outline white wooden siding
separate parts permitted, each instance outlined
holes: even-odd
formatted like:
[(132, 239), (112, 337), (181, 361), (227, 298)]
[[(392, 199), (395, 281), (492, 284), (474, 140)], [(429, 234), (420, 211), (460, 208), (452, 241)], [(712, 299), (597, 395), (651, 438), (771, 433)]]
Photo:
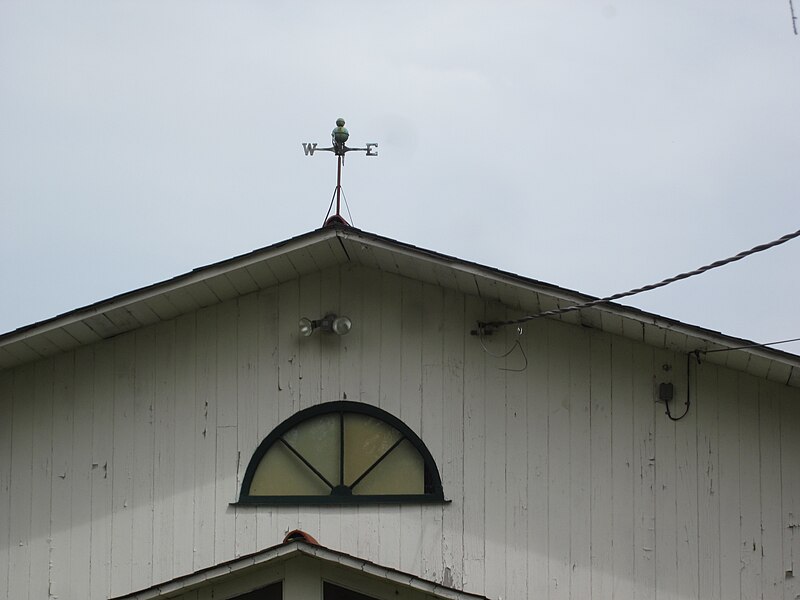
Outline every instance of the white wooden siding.
[[(275, 286), (0, 373), (0, 598), (109, 598), (279, 543), (288, 529), (304, 528), (326, 546), (492, 598), (644, 598), (705, 599), (794, 598), (800, 590), (800, 391), (709, 363), (690, 364), (691, 411), (674, 424), (655, 400), (658, 382), (675, 384), (675, 412), (682, 411), (687, 389), (686, 355), (552, 319), (528, 323), (521, 338), (528, 368), (518, 348), (503, 359), (488, 355), (469, 331), (478, 319), (511, 317), (522, 308), (518, 301), (508, 307), (449, 289), (362, 267), (336, 266), (291, 280), (296, 267), (287, 262), (284, 273), (253, 273), (254, 278), (276, 277)], [(304, 407), (341, 398), (375, 404), (402, 418), (426, 442), (439, 467), (449, 504), (439, 506), (289, 507), (234, 507), (243, 474), (255, 446), (280, 422)], [(348, 315), (355, 325), (349, 336), (298, 336), (298, 317), (318, 318), (328, 311)], [(499, 354), (512, 347), (517, 333), (509, 329), (484, 340), (488, 350)], [(256, 285), (248, 279), (217, 282), (207, 290), (226, 297)]]

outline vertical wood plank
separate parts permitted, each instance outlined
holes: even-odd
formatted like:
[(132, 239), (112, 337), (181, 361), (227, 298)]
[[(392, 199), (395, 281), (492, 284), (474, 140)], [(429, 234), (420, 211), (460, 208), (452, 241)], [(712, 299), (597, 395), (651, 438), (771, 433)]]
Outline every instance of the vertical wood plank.
[[(177, 324), (175, 320), (158, 324), (155, 328), (155, 350), (154, 433), (154, 474), (153, 551), (153, 582), (169, 581), (175, 574), (175, 527), (174, 515), (175, 509), (175, 483), (176, 465), (175, 444), (177, 431), (176, 414), (176, 332)], [(181, 530), (177, 535), (184, 535)]]
[(655, 528), (656, 524), (655, 503), (656, 498), (654, 494), (656, 453), (655, 442), (654, 354), (652, 348), (637, 343), (634, 347), (632, 368), (633, 374), (633, 397), (635, 454), (633, 458), (634, 482), (634, 578), (637, 598), (656, 598), (656, 562), (655, 558), (656, 544)]
[(11, 430), (10, 477), (9, 528), (8, 598), (29, 599), (29, 578), (31, 555), (31, 525), (33, 478), (34, 405), (36, 373), (33, 364), (27, 364), (15, 370), (13, 381), (12, 423)]
[(214, 564), (232, 559), (235, 554), (236, 521), (234, 508), (228, 505), (236, 499), (235, 489), (237, 455), (238, 391), (238, 359), (237, 355), (238, 341), (238, 299), (219, 304), (217, 312), (216, 376), (217, 385), (216, 400), (217, 409), (216, 422), (215, 480), (214, 485), (215, 506), (214, 529)]
[[(401, 360), (402, 377), (400, 390), (402, 401), (400, 417), (417, 435), (421, 435), (422, 389), (422, 315), (424, 310), (422, 285), (419, 281), (402, 280), (402, 315)], [(400, 569), (409, 572), (420, 572), (422, 540), (421, 523), (421, 510), (419, 506), (404, 505), (400, 506)]]
[(548, 509), (549, 529), (548, 542), (550, 563), (548, 576), (549, 596), (553, 600), (570, 598), (571, 576), (570, 537), (570, 437), (570, 362), (567, 325), (553, 322), (548, 324), (548, 475)]
[[(380, 357), (379, 373), (380, 379), (380, 407), (400, 419), (402, 398), (401, 393), (401, 337), (402, 329), (401, 280), (397, 275), (383, 272), (381, 276), (380, 299), (381, 310)], [(378, 551), (379, 563), (400, 569), (400, 539), (396, 528), (400, 518), (400, 505), (381, 505), (379, 509), (379, 537), (380, 543)]]
[[(376, 406), (380, 406), (380, 369), (382, 360), (381, 353), (381, 332), (382, 313), (380, 285), (380, 272), (364, 270), (361, 281), (361, 305), (360, 309), (361, 319), (361, 376), (359, 396), (360, 400)], [(375, 506), (363, 506), (358, 508), (357, 534), (358, 542), (357, 547), (358, 555), (364, 557), (378, 557), (380, 552), (380, 508)], [(341, 311), (347, 310), (343, 303)]]
[(364, 337), (365, 333), (363, 308), (366, 280), (366, 274), (364, 269), (348, 265), (341, 268), (341, 285), (339, 303), (339, 313), (345, 314), (354, 320), (354, 328), (345, 336), (338, 336), (332, 335), (320, 337), (322, 344), (322, 353), (339, 354), (339, 366), (342, 394), (341, 399), (345, 399), (357, 401), (361, 401), (362, 369), (362, 361), (364, 353)]
[(175, 533), (173, 541), (173, 567), (175, 575), (191, 573), (194, 567), (195, 527), (195, 440), (198, 422), (196, 361), (197, 345), (197, 321), (196, 312), (178, 317), (175, 321), (175, 432), (173, 448), (174, 456), (173, 524)]
[(590, 343), (591, 331), (584, 329), (573, 328), (568, 339), (570, 363), (570, 524), (571, 598), (591, 598), (591, 468), (591, 431), (590, 420), (591, 398), (591, 360)]
[[(298, 321), (299, 291), (299, 281), (295, 279), (281, 284), (278, 290), (278, 316), (277, 325), (278, 371), (279, 381), (278, 386), (277, 425), (299, 410), (299, 400), (298, 395), (300, 370)], [(273, 543), (278, 543), (283, 539), (283, 535), (297, 526), (299, 512), (297, 507), (287, 506), (273, 509)]]
[[(328, 335), (320, 338), (323, 354), (339, 355), (339, 371), (342, 399), (360, 401), (362, 374), (363, 345), (364, 326), (354, 326), (347, 336)], [(353, 265), (343, 265), (340, 270), (341, 284), (339, 303), (341, 314), (346, 314), (357, 323), (363, 323), (363, 302), (365, 270)], [(341, 547), (357, 555), (359, 546), (359, 519), (360, 511), (358, 507), (342, 507), (340, 521), (341, 530), (340, 535)]]
[(9, 570), (11, 542), (9, 537), (11, 508), (11, 480), (12, 458), (13, 425), (14, 417), (13, 406), (14, 370), (0, 370), (0, 415), (4, 415), (0, 422), (0, 597), (9, 598)]
[[(513, 352), (515, 361), (520, 361), (521, 365), (512, 367), (525, 370), (506, 372), (505, 451), (506, 458), (505, 523), (506, 554), (505, 563), (506, 596), (511, 597), (524, 597), (527, 593), (527, 557), (528, 479), (527, 449), (528, 445), (527, 417), (527, 370), (521, 348), (517, 347)], [(518, 336), (514, 327), (508, 328), (511, 340), (524, 337), (527, 333)]]
[[(464, 316), (464, 296), (452, 290), (444, 290), (443, 369), (443, 412), (445, 416), (443, 421), (442, 458), (438, 465), (442, 479), (445, 497), (454, 501), (443, 509), (443, 525), (442, 548), (444, 570), (442, 576), (442, 583), (448, 587), (458, 586), (463, 578), (463, 514), (464, 458), (463, 454), (464, 412), (464, 344), (468, 335), (463, 328)], [(525, 562), (526, 548), (519, 555), (524, 578), (526, 571)], [(525, 403), (524, 387), (519, 402)], [(526, 425), (524, 417), (522, 427)]]
[(113, 426), (113, 457), (109, 467), (112, 480), (111, 590), (113, 595), (120, 595), (132, 589), (131, 570), (133, 559), (132, 547), (133, 529), (132, 511), (133, 493), (133, 475), (135, 399), (134, 388), (135, 370), (135, 355), (134, 334), (125, 334), (114, 339)]
[(676, 471), (677, 481), (676, 498), (677, 556), (678, 584), (677, 590), (680, 598), (686, 600), (699, 598), (698, 500), (698, 486), (697, 401), (699, 366), (693, 356), (687, 366), (686, 356), (679, 355), (681, 362), (679, 373), (682, 382), (683, 394), (677, 395), (684, 398), (684, 409), (687, 393), (690, 398), (690, 407), (686, 416), (676, 423)]
[(70, 566), (69, 596), (75, 598), (89, 598), (91, 594), (90, 569), (92, 506), (92, 489), (93, 459), (92, 455), (94, 387), (94, 347), (84, 346), (75, 350), (75, 372), (73, 438), (72, 456), (73, 476), (71, 507)]
[(216, 431), (216, 450), (215, 515), (215, 530), (214, 565), (233, 559), (235, 548), (235, 508), (229, 504), (236, 498), (237, 432), (235, 426), (217, 426)]
[(800, 404), (797, 397), (797, 391), (784, 386), (781, 390), (780, 407), (781, 451), (781, 471), (782, 491), (781, 496), (782, 510), (783, 546), (784, 596), (785, 600), (795, 600), (800, 594), (800, 478), (797, 471), (797, 457), (800, 457), (800, 437), (796, 434), (800, 426)]
[(135, 368), (133, 420), (131, 424), (134, 430), (133, 449), (132, 537), (131, 585), (136, 589), (140, 589), (153, 584), (153, 559), (154, 473), (155, 455), (154, 446), (155, 438), (154, 415), (155, 393), (155, 327), (147, 327), (136, 331), (135, 338)]
[[(30, 547), (30, 563), (26, 566), (30, 573), (29, 593), (31, 598), (43, 598), (48, 594), (52, 575), (50, 559), (51, 545), (51, 520), (53, 448), (52, 442), (53, 422), (54, 362), (51, 358), (36, 363), (35, 372), (33, 427), (34, 436), (33, 445), (33, 481), (31, 498)], [(45, 570), (49, 576), (44, 577)]]
[(195, 391), (194, 480), (194, 550), (193, 571), (210, 566), (214, 563), (216, 523), (216, 504), (215, 489), (216, 485), (217, 413), (217, 305), (197, 311)]
[(591, 380), (590, 384), (591, 408), (591, 567), (592, 598), (611, 598), (613, 587), (613, 530), (612, 525), (613, 505), (612, 454), (612, 372), (610, 335), (596, 334), (590, 337)]
[(547, 598), (549, 583), (549, 496), (548, 483), (549, 479), (548, 420), (549, 407), (548, 392), (548, 323), (542, 320), (532, 322), (526, 325), (524, 339), (529, 362), (526, 374), (527, 402), (527, 473), (528, 491), (527, 550), (528, 571), (527, 576), (529, 597)]
[(655, 557), (656, 585), (660, 597), (677, 598), (678, 580), (677, 555), (677, 496), (676, 433), (678, 425), (666, 415), (667, 406), (659, 396), (659, 387), (663, 384), (673, 386), (673, 399), (669, 401), (669, 409), (674, 416), (683, 413), (685, 398), (683, 380), (678, 372), (677, 355), (673, 351), (660, 349), (655, 351), (653, 390), (654, 401), (657, 401), (655, 423), (655, 456), (656, 460), (655, 483)]
[[(485, 381), (483, 376), (485, 367), (484, 355), (476, 337), (465, 341), (464, 358), (464, 479), (463, 494), (460, 499), (464, 507), (464, 522), (463, 526), (464, 552), (463, 588), (469, 592), (483, 595), (485, 588), (484, 563), (485, 550), (484, 546), (485, 534), (484, 516), (485, 506), (484, 494), (485, 480), (485, 422), (484, 417)], [(465, 302), (465, 312), (464, 329), (468, 331), (474, 327), (477, 320), (485, 318), (484, 302), (477, 298), (468, 295)]]
[(612, 552), (613, 562), (613, 598), (629, 598), (634, 596), (634, 518), (633, 493), (634, 483), (632, 467), (633, 463), (633, 407), (632, 402), (633, 390), (631, 366), (633, 361), (633, 352), (632, 343), (626, 339), (614, 337), (611, 346), (612, 358), (612, 475), (613, 489), (612, 510), (613, 544)]
[(54, 359), (53, 371), (52, 404), (52, 455), (51, 500), (49, 508), (50, 537), (50, 550), (48, 559), (50, 566), (50, 581), (48, 593), (57, 597), (71, 597), (70, 585), (71, 557), (70, 547), (72, 530), (71, 515), (72, 509), (71, 505), (73, 481), (75, 470), (72, 460), (73, 446), (73, 424), (75, 399), (74, 380), (74, 353), (58, 354)]
[(720, 591), (720, 501), (719, 478), (719, 431), (718, 366), (704, 362), (698, 369), (697, 389), (695, 396), (695, 409), (697, 413), (698, 441), (698, 511), (699, 597), (708, 600), (721, 600)]
[(760, 496), (762, 543), (762, 574), (761, 587), (762, 597), (766, 599), (782, 599), (784, 595), (783, 544), (781, 490), (781, 446), (780, 399), (778, 385), (762, 380), (759, 384), (759, 416), (760, 462), (759, 466), (760, 478)]
[(376, 300), (380, 305), (380, 359), (380, 407), (399, 418), (401, 413), (402, 398), (400, 393), (401, 379), (400, 367), (402, 355), (400, 341), (402, 334), (402, 291), (401, 278), (393, 274), (387, 273), (381, 273), (380, 280), (380, 295)]
[[(325, 352), (320, 354), (320, 389), (321, 396), (320, 401), (325, 402), (342, 400), (342, 394), (340, 365), (341, 357), (339, 352)], [(320, 272), (320, 302), (331, 308), (342, 306), (341, 291), (342, 284), (340, 268), (331, 268)], [(351, 320), (355, 313), (350, 313)], [(359, 326), (354, 323), (354, 328)]]
[[(232, 498), (237, 499), (244, 475), (251, 456), (260, 441), (258, 426), (258, 357), (259, 307), (257, 294), (250, 294), (239, 299), (239, 316), (237, 324), (237, 378), (237, 415), (238, 419), (237, 432), (237, 469), (235, 487)], [(247, 510), (235, 509), (236, 544), (235, 556), (252, 553), (257, 549), (256, 543), (257, 537), (256, 511), (252, 509)]]
[(92, 518), (91, 523), (90, 580), (91, 598), (105, 598), (111, 596), (111, 577), (113, 516), (113, 486), (114, 464), (113, 459), (115, 415), (115, 401), (114, 392), (116, 377), (116, 360), (115, 355), (116, 341), (105, 341), (94, 346), (94, 395), (92, 407), (92, 432), (91, 499)]
[[(331, 342), (340, 342), (338, 335), (318, 331), (308, 338), (298, 335), (298, 408), (304, 409), (320, 403), (321, 373), (321, 354), (326, 353), (338, 354), (338, 348), (332, 346)], [(314, 272), (299, 278), (299, 314), (313, 320), (321, 318), (326, 314), (333, 313), (338, 315), (343, 312), (349, 316), (346, 308), (340, 307), (339, 298), (322, 297), (320, 272)], [(300, 506), (298, 512), (298, 527), (317, 537), (320, 532), (320, 511), (315, 507)], [(363, 330), (364, 323), (357, 323), (358, 331)]]
[(759, 461), (759, 403), (757, 381), (751, 376), (739, 373), (740, 450), (739, 457), (740, 479), (740, 496), (741, 536), (740, 540), (741, 560), (741, 593), (743, 598), (756, 598), (761, 596), (761, 560), (762, 554)]
[[(320, 403), (321, 369), (322, 344), (329, 351), (330, 334), (318, 331), (307, 338), (298, 335), (298, 357), (299, 361), (298, 402), (299, 409), (303, 409), (316, 404)], [(326, 294), (323, 301), (320, 272), (305, 275), (299, 279), (299, 293), (298, 314), (312, 320), (321, 318), (330, 311), (335, 313), (340, 310), (339, 298), (332, 298)], [(364, 322), (356, 324), (359, 330), (363, 330)]]
[[(341, 378), (341, 352), (328, 351), (320, 353), (320, 393), (322, 402), (338, 401), (343, 399), (343, 394)], [(345, 310), (341, 295), (342, 283), (341, 268), (335, 267), (323, 270), (320, 274), (320, 292), (322, 305), (332, 308)], [(324, 539), (328, 543), (341, 547), (342, 535), (342, 509), (332, 507), (321, 516), (319, 529), (320, 539)], [(348, 305), (346, 315), (353, 319), (355, 315)], [(335, 340), (336, 347), (341, 349), (340, 340)], [(360, 326), (354, 320), (354, 328)], [(332, 343), (335, 341), (327, 340)]]
[[(421, 437), (437, 465), (441, 465), (443, 450), (442, 438), (443, 432), (443, 331), (444, 312), (443, 297), (440, 287), (425, 283), (423, 287), (422, 340), (422, 374)], [(421, 521), (423, 554), (421, 574), (426, 578), (441, 582), (444, 568), (441, 549), (443, 535), (442, 506), (423, 508)]]
[(278, 293), (278, 350), (279, 354), (278, 417), (278, 424), (296, 412), (299, 408), (299, 401), (297, 392), (299, 385), (299, 361), (298, 357), (299, 335), (298, 330), (299, 280), (291, 280), (280, 285)]
[[(257, 382), (258, 390), (257, 419), (258, 429), (256, 443), (253, 447), (247, 450), (242, 466), (245, 468), (257, 446), (279, 422), (278, 398), (279, 392), (278, 363), (279, 359), (278, 342), (278, 287), (272, 287), (259, 293), (257, 299), (258, 310), (257, 333), (258, 352), (257, 350)], [(258, 507), (256, 511), (256, 548), (265, 548), (278, 542), (274, 532), (274, 513), (271, 507)]]
[(740, 535), (741, 527), (740, 514), (739, 415), (739, 397), (737, 391), (738, 382), (735, 373), (726, 369), (719, 372), (719, 483), (720, 505), (719, 519), (720, 543), (720, 596), (725, 600), (735, 600), (741, 598), (741, 580)]
[[(677, 553), (677, 494), (676, 437), (679, 424), (670, 420), (666, 414), (666, 405), (660, 399), (657, 406), (655, 441), (656, 470), (655, 475), (655, 550), (656, 584), (661, 598), (677, 599), (678, 582)], [(670, 411), (675, 417), (683, 412), (685, 400), (685, 381), (680, 373), (684, 371), (677, 361), (677, 354), (667, 350), (657, 350), (654, 389), (656, 395), (661, 384), (671, 384), (673, 388), (673, 398), (670, 402)]]
[[(486, 357), (485, 378), (485, 393), (483, 404), (485, 431), (485, 450), (484, 529), (486, 533), (485, 548), (485, 581), (486, 595), (492, 597), (507, 597), (506, 564), (506, 550), (507, 538), (506, 525), (507, 515), (506, 492), (507, 480), (506, 465), (507, 459), (506, 450), (507, 372), (501, 369), (513, 368), (519, 358), (510, 356), (506, 358)], [(504, 327), (484, 343), (496, 354), (501, 354), (511, 347), (515, 340), (516, 330)], [(502, 319), (506, 318), (505, 308), (497, 304), (487, 306), (489, 313)]]
[(237, 301), (233, 300), (217, 305), (216, 354), (216, 423), (218, 427), (236, 426), (238, 422), (237, 385), (238, 381), (237, 358), (237, 335), (238, 305)]

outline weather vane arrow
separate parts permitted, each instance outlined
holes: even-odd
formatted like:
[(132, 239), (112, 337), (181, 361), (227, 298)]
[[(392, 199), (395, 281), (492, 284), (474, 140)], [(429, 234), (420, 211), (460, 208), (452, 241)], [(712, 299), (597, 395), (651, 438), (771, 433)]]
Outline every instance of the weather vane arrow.
[[(341, 183), (341, 173), (346, 153), (357, 151), (365, 152), (366, 156), (377, 156), (378, 143), (367, 143), (365, 148), (350, 148), (345, 144), (349, 138), (349, 131), (344, 127), (345, 121), (342, 117), (336, 120), (336, 126), (332, 131), (331, 136), (333, 146), (325, 148), (319, 148), (317, 143), (302, 143), (303, 149), (306, 156), (313, 156), (318, 151), (333, 152), (337, 157), (337, 184), (333, 194), (324, 225), (329, 225), (335, 223), (349, 225), (341, 215), (341, 198), (343, 194)], [(328, 218), (335, 198), (336, 202), (336, 214)]]

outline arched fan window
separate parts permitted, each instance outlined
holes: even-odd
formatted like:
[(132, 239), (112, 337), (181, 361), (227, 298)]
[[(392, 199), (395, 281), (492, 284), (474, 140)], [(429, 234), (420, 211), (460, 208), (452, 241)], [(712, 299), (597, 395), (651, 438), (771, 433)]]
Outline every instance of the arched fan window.
[(420, 438), (396, 417), (376, 407), (354, 402), (343, 401), (322, 404), (303, 410), (286, 420), (268, 435), (258, 447), (249, 464), (242, 485), (239, 504), (348, 504), (444, 501), (440, 476), (432, 457)]

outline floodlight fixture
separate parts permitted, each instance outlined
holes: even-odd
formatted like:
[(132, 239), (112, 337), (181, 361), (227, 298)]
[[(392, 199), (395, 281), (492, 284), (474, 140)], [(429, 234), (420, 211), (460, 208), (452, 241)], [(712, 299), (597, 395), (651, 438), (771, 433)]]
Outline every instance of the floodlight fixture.
[(324, 332), (334, 333), (340, 336), (345, 335), (352, 329), (352, 323), (351, 319), (345, 316), (338, 316), (332, 313), (330, 313), (317, 320), (311, 320), (305, 317), (299, 319), (299, 333), (304, 337), (308, 337), (312, 335), (314, 331), (318, 329)]

